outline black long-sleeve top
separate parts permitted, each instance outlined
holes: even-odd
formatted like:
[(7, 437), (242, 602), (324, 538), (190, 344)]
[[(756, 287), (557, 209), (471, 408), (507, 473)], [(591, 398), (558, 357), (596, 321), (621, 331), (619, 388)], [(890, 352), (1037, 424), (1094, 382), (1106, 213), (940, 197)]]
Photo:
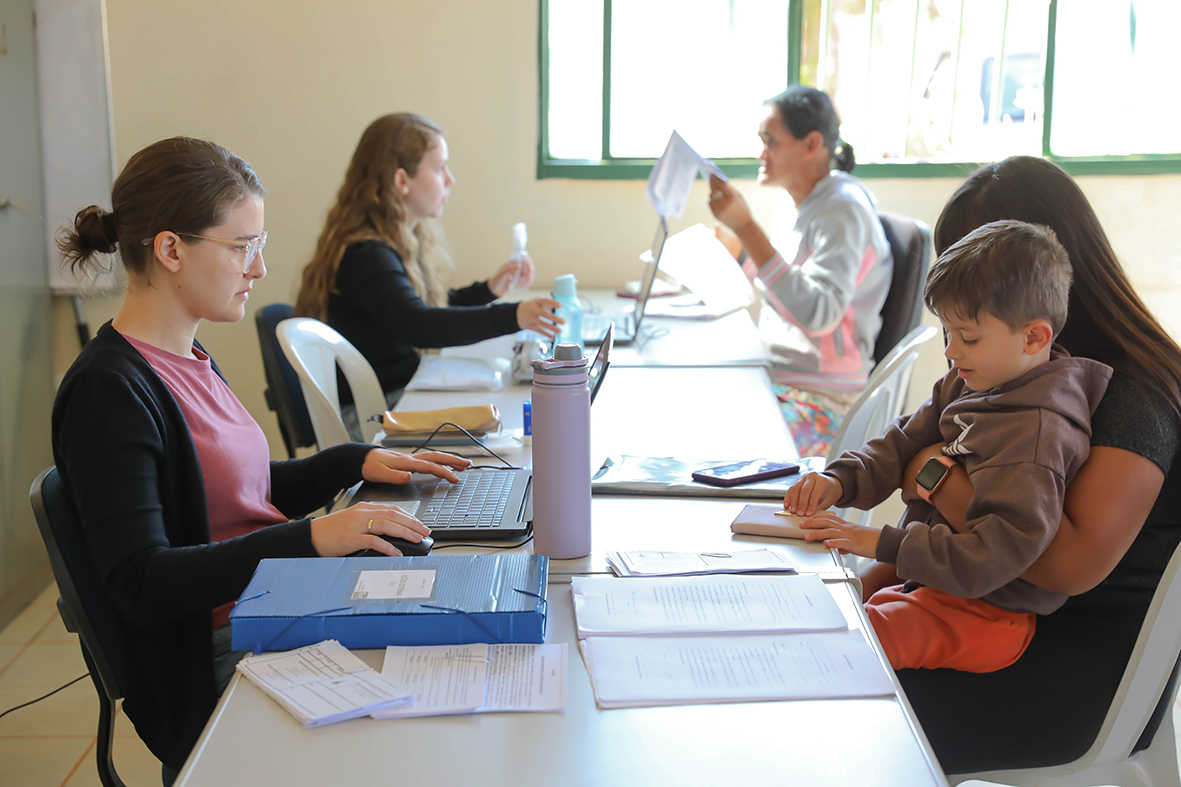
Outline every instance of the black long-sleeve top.
[(336, 276), (336, 290), (328, 298), (327, 323), (354, 345), (372, 365), (383, 388), (387, 392), (404, 388), (418, 367), (419, 357), (415, 348), (438, 348), (464, 345), (515, 332), (518, 328), (515, 303), (493, 304), (495, 297), (484, 281), (449, 291), (449, 307), (429, 307), (413, 289), (399, 253), (389, 245), (377, 239), (352, 243), (345, 250)]
[(363, 461), (372, 446), (346, 443), (307, 458), (270, 463), (272, 504), (294, 521), (273, 525), (227, 541), (211, 543), (204, 486), (198, 456), (182, 412), (167, 386), (146, 360), (107, 322), (75, 361), (59, 388), (53, 409), (52, 434), (55, 462), (82, 525), (83, 534), (109, 598), (120, 615), (130, 646), (130, 680), (123, 706), (141, 738), (161, 761), (180, 769), (216, 704), (211, 637), (211, 611), (240, 596), (262, 557), (314, 557), (308, 513), (326, 505), (338, 491), (360, 480)]

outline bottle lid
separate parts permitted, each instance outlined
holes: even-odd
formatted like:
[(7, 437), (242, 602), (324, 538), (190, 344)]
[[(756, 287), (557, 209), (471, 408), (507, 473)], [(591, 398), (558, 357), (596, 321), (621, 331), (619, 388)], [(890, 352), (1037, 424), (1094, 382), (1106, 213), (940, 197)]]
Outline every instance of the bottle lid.
[(572, 274), (565, 274), (555, 277), (553, 285), (553, 295), (557, 297), (577, 296), (577, 278)]

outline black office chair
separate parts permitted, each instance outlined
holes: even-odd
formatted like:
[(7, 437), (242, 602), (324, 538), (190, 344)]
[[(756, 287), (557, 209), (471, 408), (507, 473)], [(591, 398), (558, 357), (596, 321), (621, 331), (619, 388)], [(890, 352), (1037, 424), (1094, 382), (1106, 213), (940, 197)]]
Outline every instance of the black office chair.
[(881, 311), (882, 323), (874, 348), (875, 363), (879, 363), (905, 337), (920, 324), (922, 309), (922, 292), (927, 272), (931, 246), (931, 235), (929, 227), (916, 219), (896, 213), (880, 212), (879, 217), (893, 256), (893, 270), (891, 283), (886, 300)]
[(277, 324), (293, 315), (293, 308), (286, 304), (276, 303), (264, 307), (256, 313), (256, 325), (259, 337), (267, 388), (264, 393), (268, 408), (276, 413), (284, 442), (289, 456), (294, 458), (296, 448), (316, 445), (315, 434), (297, 374), (286, 358), (279, 344), (276, 333)]
[(60, 596), (57, 605), (67, 629), (78, 634), (83, 655), (99, 697), (100, 705), (96, 751), (97, 767), (102, 787), (126, 787), (115, 771), (112, 755), (116, 702), (124, 696), (131, 668), (130, 645), (123, 620), (110, 602), (96, 570), (75, 509), (67, 497), (57, 470), (53, 466), (39, 475), (31, 487), (30, 498), (36, 520), (48, 553)]

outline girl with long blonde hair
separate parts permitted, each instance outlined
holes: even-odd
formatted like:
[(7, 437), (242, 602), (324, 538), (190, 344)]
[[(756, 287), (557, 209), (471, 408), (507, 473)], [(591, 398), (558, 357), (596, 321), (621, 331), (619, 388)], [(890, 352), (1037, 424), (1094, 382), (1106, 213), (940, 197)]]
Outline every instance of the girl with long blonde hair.
[(325, 321), (358, 348), (372, 365), (392, 405), (419, 365), (418, 349), (463, 345), (529, 328), (552, 339), (562, 321), (553, 315), (558, 303), (546, 297), (515, 303), (491, 303), (514, 285), (529, 287), (535, 274), (529, 257), (504, 263), (489, 280), (449, 291), (445, 284), (453, 264), (431, 231), (432, 220), (441, 217), (455, 179), (449, 167), (447, 144), (440, 127), (417, 114), (401, 113), (379, 117), (363, 132), (310, 263), (304, 269), (295, 314)]

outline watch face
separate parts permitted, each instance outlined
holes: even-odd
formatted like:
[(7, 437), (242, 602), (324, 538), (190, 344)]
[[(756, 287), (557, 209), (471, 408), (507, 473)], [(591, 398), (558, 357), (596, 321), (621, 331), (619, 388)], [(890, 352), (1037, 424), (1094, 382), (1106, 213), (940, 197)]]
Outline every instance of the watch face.
[(932, 457), (923, 467), (916, 476), (916, 482), (929, 491), (934, 489), (939, 482), (948, 471), (948, 467)]

